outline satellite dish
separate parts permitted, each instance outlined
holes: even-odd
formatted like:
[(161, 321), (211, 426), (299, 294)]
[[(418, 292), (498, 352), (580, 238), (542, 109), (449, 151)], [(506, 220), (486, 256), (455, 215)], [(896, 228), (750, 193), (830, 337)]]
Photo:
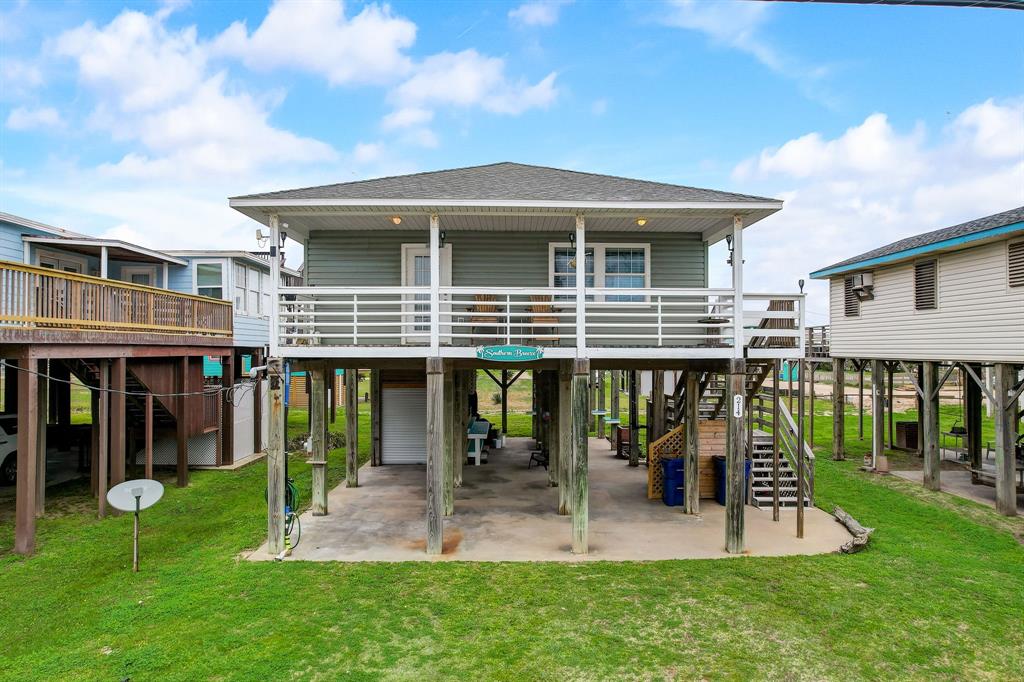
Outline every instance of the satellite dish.
[(160, 482), (149, 479), (139, 479), (126, 481), (116, 485), (107, 492), (107, 502), (117, 510), (128, 512), (134, 512), (133, 535), (133, 572), (139, 572), (139, 512), (151, 506), (161, 499), (165, 488)]
[(163, 485), (158, 481), (147, 479), (138, 479), (123, 482), (110, 489), (107, 494), (107, 502), (117, 510), (128, 512), (140, 511), (148, 508), (161, 499), (164, 491)]

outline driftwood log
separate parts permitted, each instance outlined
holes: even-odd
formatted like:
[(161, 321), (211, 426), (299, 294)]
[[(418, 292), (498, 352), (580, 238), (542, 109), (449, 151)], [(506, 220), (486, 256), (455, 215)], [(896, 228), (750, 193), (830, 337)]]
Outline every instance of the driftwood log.
[(836, 506), (833, 514), (837, 522), (842, 523), (854, 537), (840, 547), (840, 552), (850, 554), (858, 552), (866, 546), (870, 538), (870, 535), (874, 532), (875, 528), (866, 528), (857, 521), (847, 512), (840, 507)]

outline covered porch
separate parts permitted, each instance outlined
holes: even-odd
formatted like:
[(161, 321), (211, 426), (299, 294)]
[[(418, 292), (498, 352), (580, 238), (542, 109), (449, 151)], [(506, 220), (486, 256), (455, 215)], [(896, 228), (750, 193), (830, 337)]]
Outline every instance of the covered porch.
[[(343, 483), (328, 494), (329, 516), (314, 516), (310, 510), (301, 517), (302, 537), (290, 560), (325, 561), (624, 561), (733, 557), (725, 548), (725, 507), (704, 499), (699, 514), (691, 515), (647, 497), (647, 472), (645, 467), (630, 468), (609, 449), (607, 441), (589, 438), (589, 554), (570, 554), (572, 517), (557, 514), (559, 490), (548, 485), (548, 472), (538, 467), (528, 468), (531, 439), (510, 438), (504, 448), (492, 450), (486, 465), (464, 467), (462, 486), (455, 489), (454, 514), (445, 520), (441, 555), (425, 554), (424, 518), (426, 513), (425, 468), (419, 465), (364, 467), (359, 471), (359, 488), (349, 488)], [(745, 506), (744, 511), (747, 538), (745, 555), (776, 556), (834, 552), (851, 537), (828, 513), (814, 507), (806, 508), (804, 539), (796, 538), (796, 509), (783, 510), (779, 522), (773, 522), (771, 510)], [(272, 560), (265, 544), (250, 555), (251, 560)]]

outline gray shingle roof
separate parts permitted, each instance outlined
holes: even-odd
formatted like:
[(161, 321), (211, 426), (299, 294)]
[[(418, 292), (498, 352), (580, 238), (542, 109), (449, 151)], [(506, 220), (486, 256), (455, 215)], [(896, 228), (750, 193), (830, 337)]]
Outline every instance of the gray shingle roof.
[(909, 237), (875, 249), (846, 260), (838, 262), (812, 273), (813, 278), (821, 273), (835, 269), (850, 266), (884, 256), (888, 256), (988, 230), (1024, 221), (1024, 206), (956, 225)]
[(700, 202), (777, 201), (772, 199), (741, 194), (539, 166), (504, 162), (493, 164), (396, 176), (360, 181), (247, 195), (231, 198), (244, 200), (319, 199), (484, 200), (647, 202)]

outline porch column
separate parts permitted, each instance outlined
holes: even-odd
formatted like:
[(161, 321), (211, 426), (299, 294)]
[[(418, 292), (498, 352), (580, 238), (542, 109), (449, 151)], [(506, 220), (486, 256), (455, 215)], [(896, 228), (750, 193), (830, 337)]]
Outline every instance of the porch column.
[(939, 443), (939, 399), (937, 387), (937, 379), (938, 365), (934, 362), (923, 362), (922, 367), (922, 373), (921, 389), (924, 394), (922, 401), (921, 436), (923, 448), (923, 485), (930, 490), (940, 490), (940, 476), (941, 454)]
[(845, 360), (841, 358), (833, 358), (833, 393), (832, 398), (833, 420), (833, 459), (838, 461), (845, 460)]
[(108, 248), (105, 246), (101, 246), (100, 253), (100, 277), (104, 279), (108, 279)]
[(124, 481), (126, 473), (126, 358), (121, 357), (111, 360), (110, 427), (110, 483), (112, 487)]
[(589, 360), (582, 358), (575, 359), (572, 381), (572, 461), (571, 474), (572, 550), (573, 554), (588, 554), (588, 517), (589, 507), (588, 462), (588, 432), (590, 414), (589, 403)]
[(585, 221), (582, 214), (576, 214), (575, 231), (576, 246), (575, 257), (576, 265), (575, 269), (576, 279), (576, 339), (577, 357), (584, 356), (586, 348), (586, 334), (585, 330), (586, 316), (585, 306), (586, 300), (586, 266)]
[(345, 368), (346, 410), (346, 487), (351, 488), (358, 487), (358, 368)]
[(110, 360), (102, 359), (99, 363), (99, 390), (98, 417), (100, 424), (97, 459), (96, 463), (97, 473), (98, 518), (105, 518), (107, 510), (107, 501), (106, 497), (108, 489), (109, 472), (110, 426), (110, 365)]
[(443, 464), (444, 446), (444, 374), (443, 359), (439, 357), (429, 357), (426, 362), (427, 379), (426, 486), (427, 501), (426, 522), (426, 553), (432, 555), (441, 555), (443, 546), (443, 501), (442, 496), (444, 468)]
[[(17, 420), (20, 427), (17, 433), (16, 510), (14, 551), (19, 554), (30, 555), (34, 553), (35, 547), (37, 480), (38, 472), (37, 461), (38, 453), (38, 392), (39, 384), (38, 375), (31, 371), (18, 371), (17, 376)], [(24, 369), (35, 370), (36, 361), (30, 357), (19, 359), (19, 366)], [(13, 368), (8, 366), (7, 371), (11, 372)]]
[(269, 356), (274, 357), (280, 357), (279, 341), (280, 325), (280, 295), (279, 291), (281, 278), (280, 271), (281, 262), (280, 245), (280, 230), (278, 214), (272, 214), (268, 216), (269, 238), (269, 251), (271, 302), (269, 320)]
[(166, 262), (164, 262), (162, 268), (162, 276), (163, 274), (162, 283), (162, 287), (169, 290), (169, 264)]
[(871, 382), (872, 400), (872, 460), (871, 465), (872, 469), (877, 469), (879, 457), (884, 456), (884, 370), (882, 360), (873, 360), (871, 364), (872, 372)]
[(326, 412), (324, 403), (325, 393), (325, 367), (310, 367), (307, 372), (311, 387), (309, 408), (312, 421), (310, 434), (311, 446), (310, 458), (312, 481), (311, 510), (314, 517), (328, 514), (327, 493), (327, 483)]
[[(48, 414), (50, 383), (49, 379), (37, 380), (36, 439), (36, 451), (35, 456), (37, 492), (35, 502), (35, 517), (43, 517), (45, 509), (46, 485), (46, 462)], [(40, 371), (49, 374), (46, 361), (40, 361)]]
[(440, 308), (439, 302), (440, 298), (439, 290), (441, 269), (440, 262), (440, 238), (439, 217), (436, 213), (429, 217), (430, 278), (430, 348), (433, 355), (438, 356), (440, 320), (439, 316)]
[(638, 383), (637, 370), (629, 370), (629, 431), (630, 437), (628, 466), (636, 468), (639, 464), (640, 447), (639, 440)]
[(285, 446), (285, 419), (283, 399), (283, 361), (277, 357), (270, 357), (267, 362), (267, 374), (269, 386), (269, 421), (267, 450), (268, 545), (268, 553), (275, 556), (284, 551), (285, 543), (284, 508), (285, 500), (286, 457)]
[(572, 361), (561, 361), (558, 372), (557, 403), (558, 431), (558, 481), (559, 497), (558, 512), (561, 516), (570, 514), (572, 502), (570, 487), (571, 476), (570, 472), (572, 453), (572, 403), (571, 399), (572, 379)]
[[(370, 415), (371, 429), (371, 466), (378, 466), (382, 463), (381, 440), (381, 373), (380, 369), (371, 369), (370, 374)], [(335, 378), (332, 372), (331, 381), (334, 386)], [(332, 401), (334, 395), (332, 390)]]
[(442, 476), (443, 480), (442, 499), (443, 515), (448, 518), (454, 514), (454, 468), (453, 455), (455, 436), (455, 415), (453, 371), (450, 362), (445, 365), (443, 376), (443, 413), (444, 424), (443, 435)]
[(744, 355), (745, 340), (744, 335), (743, 312), (743, 217), (736, 214), (733, 218), (732, 237), (733, 241), (732, 266), (732, 281), (734, 293), (733, 318), (734, 327), (733, 331), (734, 339), (734, 358), (742, 359)]
[(1017, 400), (1011, 400), (1011, 392), (1014, 387), (1016, 372), (1013, 365), (998, 362), (994, 367), (995, 379), (994, 404), (993, 408), (996, 434), (995, 472), (996, 482), (996, 508), (999, 513), (1008, 516), (1016, 516), (1015, 444), (1016, 426), (1018, 421)]
[(744, 437), (745, 433), (745, 360), (740, 358), (729, 361), (728, 386), (728, 419), (726, 449), (726, 539), (726, 551), (730, 553), (740, 553), (744, 552), (745, 534), (744, 528), (745, 464)]
[(699, 373), (692, 370), (685, 370), (684, 411), (685, 421), (686, 453), (684, 479), (684, 511), (688, 514), (699, 514), (700, 497), (699, 484)]
[(666, 403), (665, 399), (664, 370), (653, 370), (652, 372), (651, 419), (651, 424), (648, 425), (648, 441), (651, 443), (660, 438), (666, 433), (666, 417), (665, 415)]
[[(619, 370), (612, 370), (610, 384), (610, 414), (613, 421), (617, 422), (620, 418), (620, 397), (621, 375)], [(612, 450), (617, 450), (618, 444), (618, 433), (619, 423), (614, 423), (611, 427), (609, 435), (610, 446)]]
[[(605, 388), (605, 371), (600, 369), (597, 373), (597, 408), (598, 412), (605, 412), (606, 403)], [(598, 414), (596, 437), (603, 439), (605, 436), (605, 418), (604, 414)]]
[(176, 399), (177, 408), (176, 421), (177, 455), (176, 459), (177, 471), (177, 487), (187, 487), (189, 481), (188, 464), (188, 444), (189, 426), (188, 413), (192, 396), (183, 395), (189, 391), (189, 356), (182, 356), (179, 361), (178, 375), (176, 383), (176, 392), (179, 394)]

